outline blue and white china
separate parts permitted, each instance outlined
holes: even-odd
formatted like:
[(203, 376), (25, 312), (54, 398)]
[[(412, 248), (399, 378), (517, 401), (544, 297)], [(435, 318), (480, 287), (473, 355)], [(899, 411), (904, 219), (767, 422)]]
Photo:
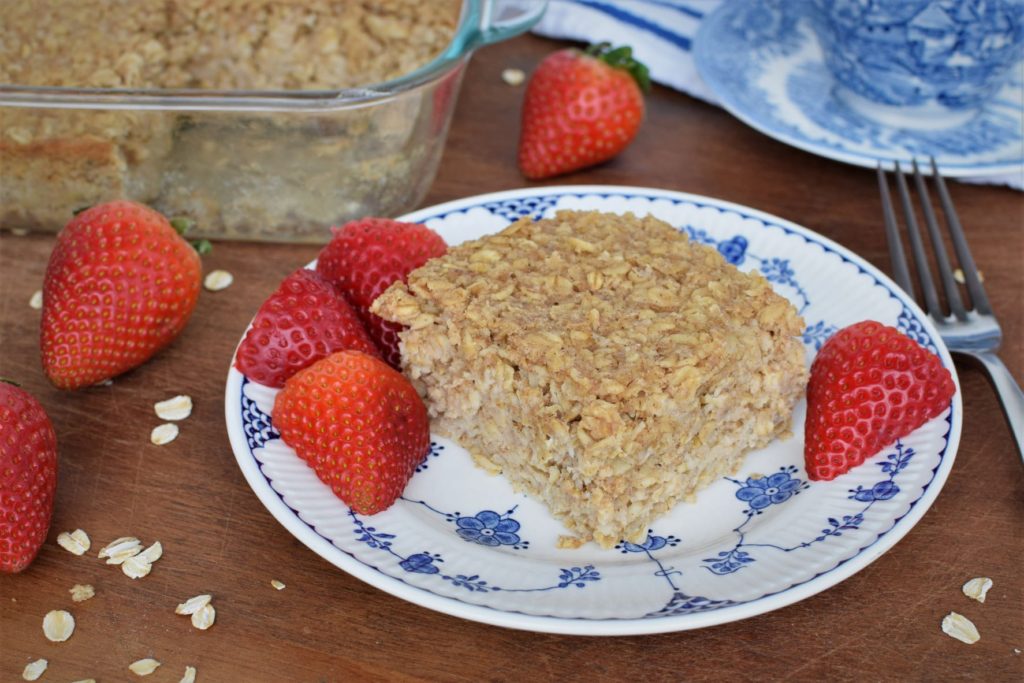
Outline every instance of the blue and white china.
[[(503, 477), (485, 474), (458, 444), (437, 436), (400, 500), (383, 513), (368, 517), (351, 511), (281, 440), (270, 417), (276, 390), (249, 381), (232, 367), (224, 393), (227, 425), (235, 457), (251, 488), (276, 519), (309, 548), (348, 573), (407, 601), (455, 616), (501, 626), (547, 632), (595, 635), (641, 634), (698, 628), (754, 616), (805, 599), (855, 574), (888, 550), (918, 522), (939, 492), (951, 468), (960, 436), (962, 415), (959, 391), (946, 412), (848, 473), (830, 482), (810, 482), (802, 466), (804, 402), (795, 411), (792, 435), (748, 456), (738, 472), (722, 479), (652, 523), (646, 540), (602, 549), (591, 543), (577, 549), (559, 549), (556, 540), (566, 529), (539, 503), (514, 491)], [(736, 204), (665, 190), (609, 186), (554, 186), (487, 194), (424, 209), (403, 218), (431, 226), (452, 245), (498, 231), (520, 216), (550, 216), (562, 208), (654, 215), (681, 229), (692, 240), (716, 249), (740, 270), (759, 270), (801, 313), (807, 323), (802, 338), (809, 362), (827, 338), (841, 327), (869, 318), (896, 326), (935, 352), (956, 377), (950, 356), (928, 319), (894, 283), (857, 255), (803, 227)], [(864, 582), (855, 590), (873, 590)]]
[(1024, 0), (813, 0), (820, 20), (819, 30), (826, 63), (838, 85), (837, 95), (859, 112), (885, 120), (889, 117), (908, 127), (940, 127), (964, 123), (1004, 85), (1011, 70), (1024, 56)]
[[(1024, 66), (1021, 43), (1024, 31), (1021, 0), (895, 0), (822, 0), (817, 4), (801, 0), (730, 0), (702, 20), (693, 51), (699, 74), (726, 109), (752, 127), (787, 144), (842, 162), (873, 168), (877, 163), (934, 157), (946, 176), (972, 176), (1024, 171)], [(995, 60), (1015, 56), (1017, 61), (996, 67)], [(972, 13), (982, 13), (982, 24), (967, 22)], [(991, 32), (979, 33), (979, 26), (991, 21)]]

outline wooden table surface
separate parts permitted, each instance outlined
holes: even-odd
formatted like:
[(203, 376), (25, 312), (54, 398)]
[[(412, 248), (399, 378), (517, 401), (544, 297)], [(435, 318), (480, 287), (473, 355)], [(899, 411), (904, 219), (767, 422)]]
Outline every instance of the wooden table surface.
[[(178, 340), (149, 363), (109, 385), (68, 394), (50, 387), (39, 368), (38, 314), (27, 302), (41, 284), (53, 237), (0, 234), (0, 374), (18, 381), (46, 405), (61, 444), (59, 483), (50, 537), (34, 564), (21, 575), (0, 576), (0, 680), (17, 680), (27, 661), (44, 656), (51, 664), (42, 681), (133, 680), (126, 666), (150, 655), (164, 664), (148, 681), (178, 681), (188, 663), (199, 668), (198, 681), (491, 680), (947, 680), (1024, 681), (1024, 474), (993, 392), (979, 369), (958, 360), (965, 415), (962, 441), (952, 474), (931, 510), (898, 545), (854, 577), (807, 600), (759, 617), (696, 631), (637, 637), (598, 638), (535, 634), (469, 622), (406, 603), (351, 577), (308, 550), (273, 519), (246, 484), (230, 450), (223, 419), (223, 383), (233, 348), (255, 309), (287, 273), (316, 256), (316, 247), (218, 243), (204, 266), (232, 271), (236, 283), (222, 293), (203, 293), (192, 321)], [(843, 244), (884, 270), (888, 268), (874, 173), (789, 148), (748, 128), (723, 111), (668, 89), (653, 89), (646, 121), (635, 143), (614, 162), (554, 182), (640, 185), (699, 193), (748, 205), (800, 223)], [(530, 70), (557, 42), (526, 36), (479, 52), (469, 66), (442, 166), (425, 205), (479, 193), (525, 186), (514, 165), (522, 89), (504, 85), (499, 74), (506, 66)], [(1024, 377), (1024, 205), (1022, 195), (1006, 188), (953, 183), (952, 192), (1007, 338), (1001, 356), (1018, 378)], [(122, 534), (163, 543), (164, 556), (145, 579), (133, 581), (95, 558), (96, 549)], [(150, 445), (154, 402), (179, 393), (191, 394), (196, 406), (173, 445)], [(173, 610), (178, 602), (205, 591), (214, 594), (218, 621), (209, 631), (199, 632)], [(41, 634), (42, 617), (51, 609), (70, 609), (78, 626), (69, 642), (52, 644)], [(943, 635), (939, 621), (952, 609), (971, 617), (983, 636), (970, 646)], [(55, 544), (57, 533), (81, 527), (91, 535), (94, 549), (77, 558)], [(995, 584), (984, 605), (965, 599), (959, 586), (973, 576), (990, 576)], [(88, 602), (72, 604), (67, 590), (76, 583), (92, 583), (98, 594)], [(285, 582), (285, 591), (271, 589), (271, 578)]]

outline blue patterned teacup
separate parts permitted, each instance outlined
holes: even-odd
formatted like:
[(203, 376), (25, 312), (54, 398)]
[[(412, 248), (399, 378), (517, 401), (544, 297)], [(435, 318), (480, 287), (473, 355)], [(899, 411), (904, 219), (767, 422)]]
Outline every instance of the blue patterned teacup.
[(815, 20), (827, 63), (837, 82), (837, 96), (859, 112), (887, 123), (905, 126), (936, 128), (962, 123), (973, 115), (1002, 86), (1014, 68), (1024, 68), (1024, 0), (812, 0), (816, 9)]

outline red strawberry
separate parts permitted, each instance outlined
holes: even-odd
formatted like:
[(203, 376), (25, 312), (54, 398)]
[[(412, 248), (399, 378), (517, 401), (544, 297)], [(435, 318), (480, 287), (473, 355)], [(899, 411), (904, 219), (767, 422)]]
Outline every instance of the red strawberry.
[(50, 419), (38, 401), (25, 391), (11, 384), (0, 381), (0, 572), (13, 573), (20, 572), (32, 562), (46, 538), (52, 514), (57, 475), (57, 447), (55, 434)]
[(41, 333), (42, 365), (49, 379), (57, 388), (76, 389), (94, 384), (141, 365), (183, 331), (199, 296), (201, 269), (198, 253), (177, 233), (164, 216), (143, 205), (127, 201), (116, 201), (90, 208), (73, 218), (58, 236), (45, 275)]
[(279, 287), (261, 306), (236, 355), (235, 366), (251, 380), (272, 387), (283, 387), (287, 379), (300, 370), (336, 351), (354, 349), (379, 357), (380, 353), (371, 340), (356, 313), (333, 284), (313, 270), (300, 269), (286, 278)]
[(448, 250), (444, 240), (432, 230), (423, 225), (400, 222), (383, 218), (364, 218), (332, 229), (335, 235), (318, 257), (317, 271), (340, 288), (366, 325), (371, 338), (383, 352), (385, 360), (395, 368), (400, 368), (401, 358), (399, 348), (398, 332), (403, 329), (401, 325), (385, 321), (368, 311), (375, 299), (395, 281), (404, 281), (411, 271), (421, 266), (431, 258), (443, 255)]
[(379, 360), (357, 351), (341, 351), (328, 356), (290, 378), (276, 398), (272, 418), (284, 441), (315, 470), (316, 474), (343, 501), (360, 514), (373, 514), (387, 509), (399, 496), (429, 448), (429, 424), (425, 406), (413, 387), (405, 377)]
[(635, 137), (644, 116), (644, 104), (641, 90), (650, 88), (647, 68), (632, 58), (631, 47), (622, 47), (610, 50), (608, 43), (591, 46), (585, 53), (573, 48), (556, 51), (542, 61), (530, 78), (524, 100), (518, 158), (520, 170), (529, 179), (540, 179), (567, 173), (609, 160), (621, 152)]
[(807, 394), (808, 409), (805, 427), (805, 463), (809, 477), (814, 480), (830, 480), (848, 471), (896, 440), (909, 434), (947, 408), (956, 388), (949, 371), (941, 365), (940, 359), (897, 330), (874, 321), (865, 321), (850, 326), (838, 332), (825, 343), (812, 364)]

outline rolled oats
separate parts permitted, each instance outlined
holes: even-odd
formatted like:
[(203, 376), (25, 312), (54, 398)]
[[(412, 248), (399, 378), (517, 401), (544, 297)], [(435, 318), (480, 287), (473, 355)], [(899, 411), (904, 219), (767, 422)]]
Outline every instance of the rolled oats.
[(941, 625), (943, 632), (956, 639), (968, 644), (973, 644), (980, 640), (980, 635), (976, 627), (969, 619), (958, 613), (951, 612), (943, 618)]
[(53, 642), (63, 642), (69, 639), (73, 633), (75, 628), (75, 621), (73, 617), (69, 612), (62, 610), (53, 610), (46, 614), (43, 621), (43, 632), (47, 639)]
[(196, 676), (196, 671), (195, 667), (190, 666), (186, 666), (184, 674), (179, 683), (194, 683)]
[(513, 86), (520, 86), (525, 80), (525, 73), (523, 70), (514, 68), (508, 68), (503, 70), (501, 76), (503, 81), (507, 84)]
[(196, 629), (205, 630), (211, 627), (214, 623), (216, 616), (215, 608), (212, 604), (208, 603), (191, 614), (191, 623)]
[(107, 564), (112, 564), (117, 565), (122, 563), (127, 559), (136, 555), (142, 550), (142, 545), (140, 540), (134, 537), (121, 537), (110, 543), (99, 551), (98, 557), (101, 559), (107, 558)]
[(22, 678), (27, 681), (36, 681), (41, 677), (48, 667), (48, 660), (40, 658), (26, 665), (22, 673)]
[(171, 442), (176, 439), (179, 433), (179, 427), (173, 423), (165, 423), (153, 428), (151, 435), (151, 442), (155, 445), (164, 445)]
[(162, 557), (162, 544), (158, 541), (157, 541), (137, 555), (138, 558), (150, 563), (154, 563)]
[(286, 586), (284, 583), (276, 579), (272, 579), (270, 583), (277, 591), (283, 590)]
[(157, 416), (164, 420), (171, 421), (178, 421), (183, 420), (189, 417), (193, 408), (193, 403), (191, 397), (186, 395), (179, 395), (172, 398), (158, 402), (154, 406), (155, 412)]
[(88, 584), (75, 584), (69, 591), (74, 602), (84, 602), (94, 597), (95, 591), (92, 585)]
[(204, 277), (204, 287), (210, 291), (220, 291), (230, 286), (233, 282), (233, 276), (230, 272), (223, 270), (213, 270)]
[(212, 596), (208, 594), (202, 594), (190, 598), (176, 607), (175, 613), (179, 615), (191, 615), (210, 603)]
[(85, 531), (81, 529), (77, 529), (71, 533), (63, 532), (57, 536), (57, 541), (58, 545), (75, 555), (80, 556), (89, 550), (91, 543), (89, 538)]
[(127, 559), (121, 564), (122, 572), (131, 579), (138, 579), (146, 576), (152, 571), (152, 563), (136, 555)]
[(962, 590), (966, 596), (979, 602), (984, 604), (987, 593), (993, 585), (992, 579), (985, 577), (977, 577), (971, 579), (963, 585)]
[(129, 670), (139, 676), (146, 676), (152, 674), (161, 664), (160, 662), (152, 658), (145, 658), (136, 661), (129, 665)]
[[(36, 310), (41, 310), (43, 303), (43, 295), (42, 290), (36, 290), (32, 295), (29, 301), (30, 307)], [(46, 660), (39, 660), (42, 661)]]

